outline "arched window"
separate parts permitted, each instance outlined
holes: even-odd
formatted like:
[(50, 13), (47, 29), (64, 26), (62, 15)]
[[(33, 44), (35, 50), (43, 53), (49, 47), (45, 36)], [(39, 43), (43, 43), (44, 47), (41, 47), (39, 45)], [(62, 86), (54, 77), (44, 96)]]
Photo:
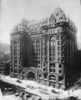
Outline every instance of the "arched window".
[(40, 42), (40, 40), (37, 40), (36, 43), (39, 44)]
[(33, 39), (32, 43), (35, 44), (35, 41)]
[(36, 78), (35, 73), (31, 72), (30, 71), (27, 75), (27, 79), (30, 80), (36, 80)]
[(17, 69), (14, 69), (14, 73), (17, 73)]
[(50, 46), (55, 46), (55, 37), (54, 36), (50, 38)]

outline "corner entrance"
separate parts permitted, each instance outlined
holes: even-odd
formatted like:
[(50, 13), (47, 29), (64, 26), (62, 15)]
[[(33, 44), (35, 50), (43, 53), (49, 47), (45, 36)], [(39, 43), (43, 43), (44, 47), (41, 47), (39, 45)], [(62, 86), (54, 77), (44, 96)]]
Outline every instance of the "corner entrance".
[(36, 78), (35, 73), (31, 72), (30, 71), (27, 75), (27, 79), (30, 80), (36, 80)]

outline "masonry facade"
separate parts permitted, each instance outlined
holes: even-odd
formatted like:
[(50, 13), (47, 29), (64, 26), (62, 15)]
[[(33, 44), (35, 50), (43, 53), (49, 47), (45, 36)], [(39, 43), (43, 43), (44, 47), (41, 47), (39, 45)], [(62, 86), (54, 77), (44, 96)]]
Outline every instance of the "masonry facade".
[[(12, 32), (11, 37), (11, 68), (10, 72), (11, 70), (11, 75), (12, 77), (16, 77), (21, 78), (21, 76), (24, 77), (25, 72), (24, 68), (25, 70), (25, 67), (31, 67), (32, 65), (32, 51), (33, 53), (32, 48), (32, 43), (31, 38), (27, 31), (25, 29), (26, 26), (23, 25), (23, 23), (21, 23), (17, 26), (16, 26)], [(34, 64), (33, 65), (34, 67)]]
[[(31, 22), (27, 23), (23, 22), (25, 24), (21, 25), (24, 26), (23, 28), (25, 29), (25, 25), (26, 26), (26, 30), (22, 31), (24, 30), (18, 31), (20, 30), (19, 28), (19, 24), (16, 28), (18, 29), (17, 32), (18, 35), (19, 33), (21, 38), (23, 34), (25, 36), (26, 40), (23, 44), (25, 47), (22, 48), (22, 52), (22, 56), (25, 54), (26, 56), (24, 60), (23, 56), (22, 58), (21, 56), (23, 63), (24, 61), (23, 65), (21, 65), (22, 70), (21, 71), (22, 74), (20, 76), (28, 79), (27, 74), (27, 70), (24, 69), (30, 69), (30, 71), (28, 70), (30, 73), (32, 69), (34, 66), (33, 71), (36, 77), (35, 78), (36, 81), (40, 83), (44, 84), (58, 88), (66, 88), (73, 84), (75, 78), (75, 73), (77, 69), (76, 66), (76, 54), (77, 50), (76, 33), (76, 28), (72, 21), (67, 18), (63, 11), (59, 8), (57, 8), (50, 16), (38, 22), (32, 23)], [(11, 72), (11, 76), (14, 76), (14, 72), (13, 70), (15, 69), (13, 65), (14, 61), (15, 60), (11, 59), (12, 62), (11, 69), (13, 69)], [(14, 36), (19, 36), (17, 35), (13, 35), (16, 33), (14, 30), (11, 35), (11, 49), (13, 44), (12, 41)], [(19, 76), (19, 69), (21, 68), (17, 67), (17, 76)], [(11, 50), (11, 56), (12, 58), (14, 55), (14, 51)], [(27, 51), (23, 51), (23, 49)], [(29, 54), (30, 55), (26, 55), (27, 54), (25, 53)], [(31, 76), (30, 74), (31, 78), (34, 78)], [(16, 62), (18, 62), (18, 59), (17, 60)], [(24, 41), (24, 39), (21, 40)], [(29, 38), (29, 41), (26, 41), (28, 40)], [(20, 39), (15, 39), (18, 40)], [(19, 55), (20, 57), (20, 52)], [(26, 60), (26, 64), (25, 62)], [(17, 64), (18, 67), (18, 63)], [(72, 77), (73, 75), (74, 77)], [(17, 50), (17, 47), (16, 48)], [(29, 48), (26, 48), (27, 47)], [(17, 51), (16, 52), (17, 54)]]

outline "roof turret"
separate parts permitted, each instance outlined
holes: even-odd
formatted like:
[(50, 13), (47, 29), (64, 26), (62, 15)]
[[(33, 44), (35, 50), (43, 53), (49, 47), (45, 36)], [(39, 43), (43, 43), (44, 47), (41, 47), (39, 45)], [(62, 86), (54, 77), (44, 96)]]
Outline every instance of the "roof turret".
[(28, 21), (24, 19), (22, 19), (22, 21), (17, 25), (15, 27), (12, 31), (12, 33), (15, 32), (19, 31), (23, 31), (27, 32), (28, 30)]

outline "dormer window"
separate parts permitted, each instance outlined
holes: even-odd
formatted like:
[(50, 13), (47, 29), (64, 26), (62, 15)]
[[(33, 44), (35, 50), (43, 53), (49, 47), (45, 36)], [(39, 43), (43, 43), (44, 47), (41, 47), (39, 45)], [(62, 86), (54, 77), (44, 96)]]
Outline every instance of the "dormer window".
[(56, 16), (60, 15), (58, 14), (60, 13), (56, 13)]
[(53, 46), (55, 45), (55, 37), (51, 37), (50, 41), (50, 45)]
[(58, 18), (61, 20), (64, 18), (62, 17)]

